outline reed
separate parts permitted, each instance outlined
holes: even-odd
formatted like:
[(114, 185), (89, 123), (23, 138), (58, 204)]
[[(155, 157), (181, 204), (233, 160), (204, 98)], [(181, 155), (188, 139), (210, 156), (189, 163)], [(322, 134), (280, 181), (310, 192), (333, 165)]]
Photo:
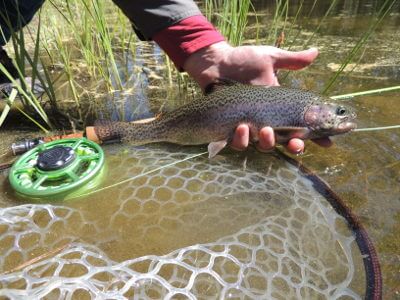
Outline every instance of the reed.
[(236, 45), (242, 44), (244, 37), (245, 30), (247, 25), (248, 15), (250, 11), (253, 7), (251, 1), (252, 0), (206, 0), (205, 5), (206, 17), (211, 20), (214, 20), (215, 25), (231, 44)]
[[(270, 25), (269, 24), (270, 29), (267, 36), (265, 40), (267, 45), (268, 44), (274, 44), (277, 37), (280, 33), (281, 32), (285, 32), (286, 27), (287, 25), (289, 10), (289, 1), (287, 0), (275, 0), (275, 11), (274, 11)], [(288, 35), (285, 37), (288, 38)]]
[[(53, 127), (39, 100), (34, 94), (30, 85), (25, 79), (28, 66), (25, 64), (28, 63), (33, 75), (31, 84), (34, 85), (36, 79), (43, 83), (46, 81), (37, 71), (40, 67), (40, 62), (38, 49), (39, 47), (39, 40), (35, 43), (32, 57), (28, 52), (25, 47), (26, 42), (25, 31), (13, 32), (10, 20), (5, 14), (0, 12), (0, 16), (10, 28), (11, 32), (11, 43), (12, 43), (15, 55), (16, 68), (18, 72), (19, 78), (13, 78), (2, 64), (0, 62), (0, 69), (8, 78), (14, 87), (11, 93), (7, 98), (8, 106), (2, 113), (0, 126), (2, 125), (10, 110), (10, 108), (13, 104), (16, 97), (16, 90), (25, 108), (22, 110), (18, 108), (23, 115), (35, 123), (40, 128), (45, 131), (48, 130), (30, 116), (34, 111), (49, 128)], [(36, 37), (39, 37), (41, 26), (40, 17), (39, 17)]]
[[(107, 12), (103, 1), (91, 0), (77, 0), (65, 2), (65, 12), (59, 9), (61, 3), (54, 1), (50, 1), (51, 4), (64, 20), (62, 36), (69, 37), (68, 43), (64, 42), (49, 50), (59, 50), (67, 46), (71, 46), (81, 54), (84, 64), (88, 68), (85, 70), (92, 78), (103, 80), (107, 85), (107, 90), (123, 89), (123, 82), (117, 62), (116, 53), (114, 44), (118, 41), (120, 49), (133, 44), (134, 39), (132, 33), (127, 34), (128, 23), (126, 18), (121, 15), (121, 12), (114, 10)], [(118, 26), (113, 26), (106, 20), (108, 15), (118, 16)], [(49, 24), (53, 28), (60, 28), (59, 18), (51, 18)], [(121, 29), (109, 31), (111, 27), (115, 27)]]
[[(100, 90), (106, 93), (125, 88), (121, 76), (122, 72), (128, 79), (128, 70), (117, 63), (124, 49), (135, 50), (135, 37), (130, 27), (129, 21), (116, 7), (109, 9), (102, 1), (94, 0), (76, 0), (66, 1), (49, 0), (43, 9), (46, 13), (37, 17), (37, 28), (30, 24), (24, 31), (12, 32), (12, 46), (17, 67), (22, 79), (21, 83), (14, 81), (12, 82), (18, 86), (18, 90), (23, 89), (27, 96), (23, 96), (23, 103), (28, 115), (31, 109), (37, 111), (48, 127), (52, 126), (42, 107), (43, 102), (38, 101), (23, 80), (28, 72), (34, 80), (38, 80), (44, 89), (46, 96), (44, 101), (49, 102), (53, 110), (57, 110), (64, 99), (60, 99), (60, 89), (65, 89), (65, 82), (68, 83), (68, 95), (75, 103), (77, 116), (81, 121), (84, 117), (82, 109), (82, 101), (97, 97), (96, 93)], [(52, 74), (44, 65), (56, 66), (57, 72)], [(34, 43), (33, 47), (26, 44), (26, 34)], [(89, 82), (82, 83), (82, 78), (89, 78)], [(66, 81), (61, 84), (57, 82), (61, 78)], [(118, 27), (110, 24), (118, 22)]]
[[(136, 38), (126, 17), (114, 6), (99, 0), (48, 0), (44, 7), (45, 13), (39, 15), (35, 26), (31, 24), (27, 30), (12, 34), (12, 44), (17, 65), (22, 79), (29, 73), (33, 79), (39, 81), (45, 90), (45, 97), (40, 101), (35, 96), (26, 82), (13, 82), (21, 93), (24, 105), (24, 111), (28, 116), (33, 110), (39, 117), (37, 123), (45, 122), (47, 129), (52, 126), (42, 106), (47, 101), (54, 110), (58, 110), (63, 100), (59, 94), (66, 89), (68, 100), (73, 100), (74, 110), (81, 121), (84, 117), (83, 103), (92, 102), (102, 94), (123, 90), (132, 72), (127, 66), (129, 62), (127, 53), (131, 53), (131, 58), (136, 56)], [(314, 0), (309, 11), (304, 10), (304, 0), (299, 1), (296, 12), (290, 17), (292, 3), (288, 0), (275, 0), (275, 7), (271, 17), (268, 33), (262, 39), (272, 45), (280, 31), (284, 31), (286, 38), (284, 46), (290, 50), (295, 44), (305, 47), (315, 39), (322, 26), (337, 4), (337, 0), (331, 1), (324, 15), (319, 21), (312, 33), (306, 40), (299, 42), (301, 27), (297, 24), (300, 17), (309, 17), (318, 5), (318, 0)], [(238, 45), (243, 44), (249, 14), (255, 12), (251, 0), (205, 0), (204, 5), (205, 14), (218, 28), (231, 44)], [(339, 69), (326, 84), (324, 93), (331, 88), (348, 63), (353, 60), (394, 5), (395, 0), (386, 0), (377, 12), (375, 21), (359, 40), (343, 61)], [(185, 73), (179, 73), (166, 56), (165, 61), (165, 75), (169, 86), (177, 86), (182, 93), (194, 92), (195, 85)], [(33, 46), (26, 46), (27, 40), (34, 40)], [(261, 25), (257, 22), (253, 27), (259, 29)], [(56, 71), (50, 72), (51, 66)]]
[[(324, 15), (318, 23), (317, 27), (315, 29), (310, 37), (303, 43), (303, 48), (307, 47), (314, 38), (319, 31), (321, 27), (325, 22), (326, 18), (330, 15), (332, 11), (336, 6), (338, 2), (337, 0), (333, 0), (330, 5), (326, 11)], [(308, 15), (309, 18), (311, 15), (311, 13), (314, 8), (316, 4), (316, 0), (313, 4), (312, 10), (311, 11)]]
[(388, 87), (384, 88), (369, 90), (358, 92), (350, 93), (341, 95), (331, 96), (330, 98), (334, 99), (335, 100), (339, 100), (352, 99), (359, 96), (363, 96), (367, 95), (378, 94), (386, 92), (395, 91), (400, 90), (400, 86), (391, 86), (393, 87)]
[(54, 43), (58, 50), (58, 54), (60, 58), (64, 68), (64, 72), (72, 94), (72, 97), (78, 109), (78, 113), (80, 120), (82, 117), (82, 113), (80, 105), (80, 98), (77, 89), (77, 83), (75, 79), (75, 75), (73, 69), (70, 67), (72, 66), (71, 59), (71, 53), (67, 47), (63, 47), (62, 37), (59, 32), (58, 28), (54, 28), (53, 33)]
[(18, 92), (16, 89), (12, 89), (10, 94), (7, 99), (7, 103), (0, 116), (0, 127), (4, 122), (18, 94)]
[(374, 22), (372, 22), (367, 30), (358, 40), (354, 46), (347, 55), (336, 72), (328, 81), (324, 88), (322, 93), (326, 94), (336, 81), (343, 72), (347, 65), (354, 60), (356, 56), (359, 52), (366, 44), (376, 29), (379, 25), (384, 19), (391, 10), (396, 2), (396, 0), (385, 0), (384, 2), (376, 14)]

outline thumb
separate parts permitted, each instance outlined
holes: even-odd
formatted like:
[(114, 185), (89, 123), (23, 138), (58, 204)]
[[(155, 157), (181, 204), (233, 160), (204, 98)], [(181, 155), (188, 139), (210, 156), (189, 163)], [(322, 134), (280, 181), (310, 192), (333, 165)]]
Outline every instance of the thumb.
[(314, 48), (309, 48), (311, 49), (296, 52), (288, 51), (280, 49), (279, 48), (275, 56), (274, 69), (286, 69), (295, 70), (303, 68), (307, 66), (313, 62), (318, 55), (318, 49)]

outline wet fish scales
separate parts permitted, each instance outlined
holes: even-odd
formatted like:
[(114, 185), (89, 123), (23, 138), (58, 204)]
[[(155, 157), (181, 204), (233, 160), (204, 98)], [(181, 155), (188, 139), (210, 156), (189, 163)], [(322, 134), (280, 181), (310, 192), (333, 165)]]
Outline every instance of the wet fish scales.
[(343, 133), (355, 128), (355, 114), (349, 109), (341, 105), (328, 103), (329, 99), (313, 92), (291, 88), (279, 87), (252, 86), (228, 81), (217, 85), (210, 93), (175, 110), (163, 114), (151, 122), (143, 123), (114, 122), (98, 123), (95, 126), (96, 133), (101, 140), (106, 140), (112, 137), (137, 145), (158, 142), (168, 142), (186, 145), (210, 144), (214, 149), (212, 156), (222, 149), (231, 138), (236, 127), (241, 124), (249, 124), (254, 142), (258, 140), (258, 133), (261, 128), (267, 126), (273, 127), (275, 132), (277, 141), (283, 143), (294, 137), (306, 139), (323, 137)]

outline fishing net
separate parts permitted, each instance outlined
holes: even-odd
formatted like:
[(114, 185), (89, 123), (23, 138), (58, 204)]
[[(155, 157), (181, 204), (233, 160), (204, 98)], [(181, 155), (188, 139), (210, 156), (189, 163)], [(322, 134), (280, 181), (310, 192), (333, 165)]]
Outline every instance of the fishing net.
[[(191, 157), (199, 148), (157, 147), (130, 148), (126, 151), (111, 147), (107, 149), (108, 166), (104, 186), (115, 185), (98, 191), (89, 191), (85, 198), (50, 204), (27, 204), (5, 207), (0, 210), (0, 295), (15, 299), (56, 299), (131, 299), (204, 299), (223, 298), (246, 299), (254, 298), (273, 299), (362, 299), (365, 294), (365, 273), (361, 256), (354, 238), (345, 221), (299, 172), (296, 168), (276, 157), (252, 154), (248, 160), (239, 154), (221, 155), (210, 161), (204, 156)], [(1, 202), (4, 206), (11, 202), (6, 192)]]

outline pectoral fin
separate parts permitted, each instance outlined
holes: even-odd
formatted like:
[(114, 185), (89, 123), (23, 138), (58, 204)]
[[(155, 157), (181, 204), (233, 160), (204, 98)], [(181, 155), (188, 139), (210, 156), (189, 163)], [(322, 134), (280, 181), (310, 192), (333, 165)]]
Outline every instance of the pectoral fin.
[(220, 140), (222, 141), (211, 142), (208, 146), (209, 159), (210, 158), (212, 158), (216, 156), (228, 143), (228, 141), (226, 140)]
[(276, 127), (275, 129), (274, 127), (275, 138), (277, 143), (285, 143), (289, 141), (290, 139), (295, 138), (305, 139), (309, 138), (311, 131), (309, 128), (305, 127)]

